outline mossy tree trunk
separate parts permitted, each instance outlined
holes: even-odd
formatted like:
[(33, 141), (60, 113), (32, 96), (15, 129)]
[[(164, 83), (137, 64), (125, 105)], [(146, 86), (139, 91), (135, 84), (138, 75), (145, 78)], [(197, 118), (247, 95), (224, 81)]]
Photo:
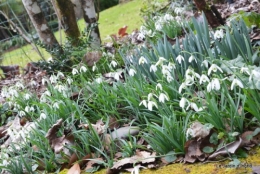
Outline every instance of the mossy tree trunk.
[(212, 28), (215, 28), (219, 26), (224, 23), (222, 18), (221, 17), (218, 12), (214, 11), (212, 11), (212, 8), (207, 4), (205, 0), (194, 0), (194, 2), (196, 5), (199, 11), (203, 11), (208, 21), (208, 22)]
[(49, 27), (42, 11), (40, 8), (38, 2), (37, 4), (37, 0), (22, 0), (24, 6), (35, 28), (38, 34), (40, 39), (47, 47), (51, 49), (59, 46), (59, 44), (50, 28)]
[(59, 19), (61, 23), (65, 33), (67, 37), (73, 39), (73, 45), (76, 46), (78, 41), (78, 39), (80, 36), (80, 32), (77, 24), (76, 17), (74, 11), (74, 7), (73, 3), (69, 0), (55, 0), (56, 6), (58, 8), (57, 12), (58, 10), (59, 15), (56, 15), (61, 19)]
[(92, 48), (96, 48), (100, 47), (101, 43), (99, 28), (98, 29), (97, 21), (98, 21), (96, 12), (95, 7), (94, 0), (82, 0), (83, 14), (84, 19), (86, 23), (86, 26), (89, 27), (89, 26), (93, 28), (92, 29), (90, 35), (92, 40), (91, 42), (91, 46)]

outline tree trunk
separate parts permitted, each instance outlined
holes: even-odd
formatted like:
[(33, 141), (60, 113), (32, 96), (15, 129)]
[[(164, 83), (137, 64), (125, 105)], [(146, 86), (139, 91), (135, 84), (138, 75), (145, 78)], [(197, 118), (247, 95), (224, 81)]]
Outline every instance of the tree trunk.
[(92, 48), (96, 48), (100, 47), (101, 43), (100, 34), (99, 29), (97, 25), (97, 16), (95, 8), (94, 0), (82, 0), (83, 14), (84, 12), (83, 16), (87, 27), (89, 26), (93, 27), (90, 34), (92, 40), (91, 42), (91, 46)]
[(47, 22), (44, 17), (44, 15), (37, 2), (37, 0), (22, 0), (24, 6), (35, 28), (38, 34), (40, 39), (43, 43), (47, 45), (47, 47), (51, 49), (59, 45), (59, 44), (56, 39), (50, 28), (48, 26)]
[(215, 28), (221, 25), (222, 22), (220, 21), (224, 19), (218, 19), (218, 17), (214, 15), (213, 11), (212, 11), (210, 6), (207, 4), (205, 0), (194, 0), (195, 3), (198, 9), (198, 10), (203, 11), (208, 21), (208, 22), (212, 28)]
[(76, 17), (74, 11), (74, 6), (70, 0), (55, 0), (58, 10), (59, 14), (60, 15), (56, 15), (59, 17), (65, 33), (69, 38), (73, 39), (72, 45), (73, 44), (75, 47), (77, 44), (77, 42), (80, 35), (80, 32), (77, 24)]

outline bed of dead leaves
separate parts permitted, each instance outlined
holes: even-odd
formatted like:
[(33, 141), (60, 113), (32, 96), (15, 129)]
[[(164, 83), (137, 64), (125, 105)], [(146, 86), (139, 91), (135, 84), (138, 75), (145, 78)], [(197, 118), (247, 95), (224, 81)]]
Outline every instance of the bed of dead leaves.
[[(112, 141), (117, 143), (117, 147), (120, 148), (120, 139), (127, 140), (128, 135), (136, 136), (139, 145), (145, 147), (142, 149), (136, 149), (135, 155), (125, 158), (121, 152), (115, 154), (113, 166), (107, 170), (107, 173), (119, 173), (120, 170), (133, 171), (133, 165), (137, 168), (156, 168), (173, 163), (181, 162), (186, 163), (205, 162), (216, 161), (228, 158), (230, 154), (236, 153), (238, 149), (242, 148), (248, 150), (260, 143), (260, 128), (246, 131), (235, 139), (234, 141), (226, 144), (222, 138), (216, 142), (212, 141), (211, 137), (215, 133), (213, 129), (208, 131), (200, 122), (194, 122), (191, 128), (195, 132), (194, 137), (185, 143), (185, 155), (175, 156), (170, 154), (162, 157), (155, 157), (159, 154), (150, 150), (149, 146), (142, 137), (138, 136), (140, 128), (136, 126), (124, 125), (120, 125), (115, 118), (111, 117), (108, 130), (104, 123), (100, 120), (96, 123), (90, 125), (86, 124), (79, 125), (77, 129), (94, 129), (102, 139), (105, 151), (109, 151), (109, 146)], [(87, 154), (82, 159), (78, 159), (77, 155), (70, 153), (67, 147), (75, 145), (74, 138), (70, 131), (64, 131), (63, 136), (57, 136), (57, 132), (66, 125), (61, 118), (50, 128), (46, 136), (53, 151), (57, 154), (65, 154), (64, 158), (68, 160), (62, 164), (62, 168), (69, 168), (68, 174), (78, 174), (81, 170), (90, 171), (101, 164), (105, 161), (104, 157), (94, 154)], [(36, 93), (39, 98), (47, 86), (42, 85), (42, 78), (48, 76), (46, 72), (38, 69), (29, 72), (18, 74), (12, 70), (5, 73), (6, 77), (1, 79), (0, 84), (0, 90), (5, 86), (11, 86), (22, 79), (27, 84), (26, 88)], [(260, 4), (258, 0), (237, 0), (232, 4), (214, 4), (222, 15), (223, 19), (227, 19), (230, 15), (242, 11), (252, 11), (260, 13)], [(28, 131), (35, 126), (34, 123), (16, 116), (15, 119), (0, 127), (1, 148), (7, 148), (12, 143), (19, 143), (20, 139), (11, 140), (7, 132), (7, 128), (14, 127), (19, 131)], [(138, 39), (138, 29), (129, 34), (127, 32), (127, 25), (120, 29), (118, 33), (111, 36), (113, 42), (105, 43), (104, 47), (112, 53), (115, 53), (115, 44), (122, 45), (125, 43), (140, 44), (144, 41)], [(255, 28), (250, 34), (252, 43), (260, 43), (260, 28)], [(113, 73), (109, 73), (102, 75), (107, 79), (109, 83), (115, 80)], [(260, 173), (259, 166), (254, 166), (255, 173)], [(0, 96), (0, 104), (5, 103), (5, 99)], [(44, 166), (39, 165), (38, 170), (44, 170)], [(191, 17), (192, 12), (187, 12), (187, 18)], [(31, 147), (37, 152), (38, 147)], [(123, 76), (123, 72), (120, 72), (121, 76)], [(219, 147), (220, 143), (224, 145)]]

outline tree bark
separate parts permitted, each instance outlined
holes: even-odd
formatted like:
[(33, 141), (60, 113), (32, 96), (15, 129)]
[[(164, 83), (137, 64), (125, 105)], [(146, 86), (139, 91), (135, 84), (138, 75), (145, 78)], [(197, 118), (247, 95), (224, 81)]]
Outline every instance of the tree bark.
[(78, 39), (80, 36), (80, 32), (77, 24), (76, 17), (74, 11), (74, 6), (70, 0), (55, 0), (56, 4), (56, 6), (58, 9), (59, 15), (56, 15), (59, 17), (65, 33), (69, 38), (73, 39), (72, 45), (73, 44), (75, 47), (77, 44)]
[(59, 44), (51, 30), (48, 26), (47, 22), (44, 17), (44, 15), (37, 2), (37, 0), (22, 0), (24, 6), (35, 28), (38, 34), (40, 39), (47, 47), (51, 49), (57, 46), (59, 46)]
[(84, 19), (87, 27), (89, 26), (93, 27), (90, 34), (92, 40), (91, 42), (91, 46), (92, 48), (96, 48), (100, 47), (101, 43), (99, 28), (98, 29), (97, 21), (98, 21), (96, 12), (95, 7), (94, 0), (82, 0), (83, 14)]
[(198, 10), (203, 11), (208, 21), (208, 22), (212, 28), (215, 28), (221, 25), (221, 24), (218, 19), (214, 14), (211, 9), (211, 7), (207, 4), (205, 0), (194, 0), (194, 2), (196, 5), (198, 9)]

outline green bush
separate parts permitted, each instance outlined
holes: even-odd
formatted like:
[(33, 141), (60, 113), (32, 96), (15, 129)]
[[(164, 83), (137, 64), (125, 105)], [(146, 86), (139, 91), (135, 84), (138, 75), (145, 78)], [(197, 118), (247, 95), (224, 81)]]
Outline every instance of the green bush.
[(99, 11), (102, 11), (116, 5), (119, 3), (119, 0), (108, 0), (110, 1), (106, 0), (100, 0), (99, 3)]

